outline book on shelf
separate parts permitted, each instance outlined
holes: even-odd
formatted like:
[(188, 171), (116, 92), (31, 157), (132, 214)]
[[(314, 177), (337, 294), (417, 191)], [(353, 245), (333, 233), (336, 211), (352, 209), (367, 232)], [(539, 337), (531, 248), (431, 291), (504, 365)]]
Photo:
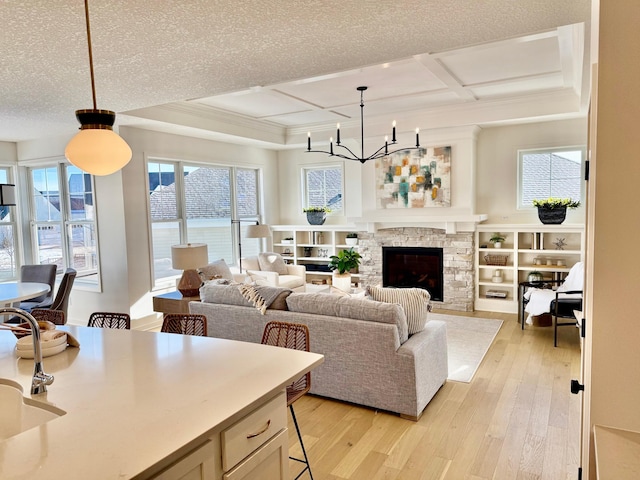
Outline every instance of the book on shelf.
[(506, 291), (494, 290), (488, 290), (485, 295), (488, 298), (500, 298), (502, 299), (507, 298), (507, 293)]

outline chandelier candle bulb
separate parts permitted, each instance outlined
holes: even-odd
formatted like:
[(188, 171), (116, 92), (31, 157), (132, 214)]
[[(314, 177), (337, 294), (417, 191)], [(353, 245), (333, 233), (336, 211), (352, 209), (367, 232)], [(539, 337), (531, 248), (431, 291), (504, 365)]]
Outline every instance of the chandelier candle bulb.
[(308, 151), (311, 151), (311, 135), (309, 131), (308, 134)]
[(339, 145), (340, 145), (340, 123), (337, 123), (337, 137), (336, 144)]
[(392, 143), (396, 143), (396, 122), (395, 119), (392, 123)]
[(333, 155), (333, 137), (330, 137), (330, 154)]
[(388, 136), (385, 136), (385, 154), (388, 154)]
[(416, 147), (417, 149), (420, 145), (419, 140), (419, 128), (416, 128)]

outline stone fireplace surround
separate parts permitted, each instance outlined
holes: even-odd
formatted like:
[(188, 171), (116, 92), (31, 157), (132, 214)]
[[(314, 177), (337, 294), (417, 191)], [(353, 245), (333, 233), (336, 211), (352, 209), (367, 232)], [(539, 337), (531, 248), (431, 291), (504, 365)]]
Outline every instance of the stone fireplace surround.
[(462, 232), (448, 235), (443, 229), (416, 227), (402, 227), (380, 229), (372, 233), (362, 231), (358, 233), (359, 243), (359, 252), (363, 256), (359, 270), (361, 286), (369, 286), (382, 285), (382, 246), (413, 246), (443, 248), (444, 301), (440, 302), (432, 302), (434, 307), (440, 309), (470, 312), (474, 310), (475, 271), (474, 266), (474, 232)]

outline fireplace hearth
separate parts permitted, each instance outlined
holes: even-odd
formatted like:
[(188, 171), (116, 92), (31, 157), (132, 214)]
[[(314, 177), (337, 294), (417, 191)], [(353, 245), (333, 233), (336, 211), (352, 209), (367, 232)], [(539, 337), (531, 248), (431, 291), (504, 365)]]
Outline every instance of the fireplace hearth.
[(427, 289), (433, 301), (443, 301), (443, 248), (382, 246), (382, 274), (383, 286), (405, 288), (413, 287)]

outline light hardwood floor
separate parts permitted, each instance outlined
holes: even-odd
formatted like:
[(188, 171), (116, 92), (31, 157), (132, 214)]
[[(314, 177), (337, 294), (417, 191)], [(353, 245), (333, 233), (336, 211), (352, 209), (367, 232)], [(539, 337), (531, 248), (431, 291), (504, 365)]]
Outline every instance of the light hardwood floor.
[[(558, 480), (577, 479), (579, 456), (579, 433), (582, 396), (570, 394), (570, 380), (580, 378), (580, 349), (577, 328), (559, 327), (559, 347), (553, 348), (553, 328), (528, 327), (522, 332), (515, 315), (477, 312), (473, 316), (503, 319), (504, 323), (471, 383), (447, 382), (431, 401), (417, 423), (389, 413), (308, 395), (297, 401), (294, 406), (315, 480), (391, 480), (395, 479), (472, 480), (526, 480), (541, 479)], [(301, 455), (295, 431), (290, 418), (290, 454)], [(291, 478), (300, 470), (299, 464), (290, 462)], [(306, 472), (301, 478), (309, 478)]]

